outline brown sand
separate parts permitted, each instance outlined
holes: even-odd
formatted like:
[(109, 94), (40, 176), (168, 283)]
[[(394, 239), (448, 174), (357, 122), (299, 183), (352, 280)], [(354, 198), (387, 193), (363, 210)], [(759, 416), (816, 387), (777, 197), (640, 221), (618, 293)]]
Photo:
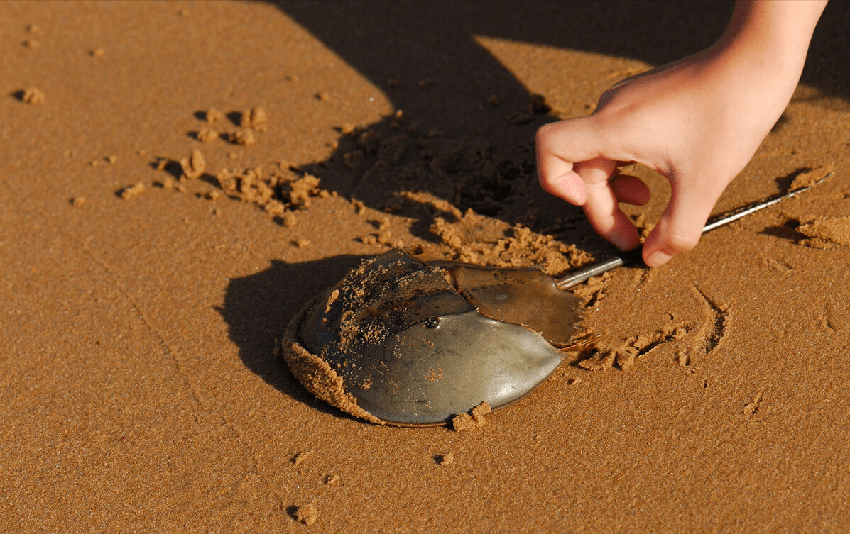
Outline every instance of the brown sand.
[(796, 230), (814, 241), (842, 245), (846, 247), (850, 247), (850, 216), (827, 218), (822, 217), (801, 225)]
[[(792, 200), (704, 236), (698, 248), (655, 270), (621, 269), (588, 285), (586, 323), (600, 350), (577, 353), (531, 395), (487, 417), (488, 425), (460, 434), (448, 428), (392, 428), (364, 423), (318, 400), (297, 382), (275, 348), (291, 318), (362, 259), (402, 242), (443, 256), (490, 264), (537, 265), (554, 275), (612, 254), (576, 209), (547, 196), (535, 184), (532, 138), (536, 127), (556, 117), (588, 113), (602, 91), (617, 80), (707, 46), (723, 29), (731, 3), (530, 3), (0, 2), (0, 319), (0, 532), (142, 531), (147, 532), (521, 532), (774, 531), (841, 532), (850, 530), (850, 308), (850, 248), (843, 244), (850, 209), (850, 83), (847, 3), (831, 2), (818, 29), (802, 83), (782, 120), (717, 204), (718, 213), (786, 189), (806, 170), (835, 167), (833, 178)], [(647, 180), (654, 197), (644, 209), (626, 208), (644, 229), (658, 219), (670, 189), (664, 180), (639, 166), (626, 170)], [(183, 158), (201, 149), (205, 167), (186, 161), (196, 179), (181, 181)], [(437, 456), (458, 458), (446, 470), (434, 465)], [(144, 193), (120, 200), (132, 183)], [(212, 127), (222, 141), (195, 134)]]
[(484, 426), (487, 422), (485, 416), (491, 412), (491, 407), (487, 402), (483, 402), (470, 410), (470, 413), (465, 413), (459, 414), (452, 419), (451, 424), (453, 430), (459, 432), (476, 429)]

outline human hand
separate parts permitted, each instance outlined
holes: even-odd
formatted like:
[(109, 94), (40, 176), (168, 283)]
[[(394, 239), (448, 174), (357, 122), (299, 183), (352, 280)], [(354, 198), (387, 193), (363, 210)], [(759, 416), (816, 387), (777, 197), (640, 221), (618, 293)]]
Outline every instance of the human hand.
[[(639, 162), (665, 176), (671, 183), (671, 197), (666, 210), (644, 243), (643, 258), (648, 267), (661, 266), (677, 254), (695, 247), (712, 208), (727, 185), (743, 169), (786, 106), (799, 79), (809, 41), (820, 10), (809, 25), (800, 30), (799, 13), (781, 13), (784, 19), (775, 12), (783, 3), (740, 3), (724, 38), (709, 49), (679, 61), (624, 80), (604, 93), (592, 115), (545, 125), (538, 130), (536, 142), (538, 174), (541, 185), (548, 192), (583, 208), (595, 231), (625, 251), (640, 244), (637, 229), (619, 207), (619, 202), (642, 205), (649, 201), (649, 189), (639, 178), (617, 175), (617, 162)], [(776, 30), (793, 23), (802, 35), (797, 41)], [(784, 37), (781, 47), (765, 46)], [(810, 9), (812, 2), (801, 4), (796, 9)]]

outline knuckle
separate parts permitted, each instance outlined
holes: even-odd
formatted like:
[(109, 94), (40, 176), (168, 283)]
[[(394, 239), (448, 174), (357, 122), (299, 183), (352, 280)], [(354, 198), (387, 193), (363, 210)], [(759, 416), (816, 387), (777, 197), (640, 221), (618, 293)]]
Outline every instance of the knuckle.
[(676, 254), (688, 251), (694, 248), (697, 244), (699, 240), (700, 235), (690, 235), (675, 233), (671, 233), (665, 240), (665, 246), (662, 248), (671, 253)]
[(548, 143), (551, 136), (553, 125), (557, 123), (552, 123), (541, 126), (536, 132), (535, 137), (535, 144), (539, 147), (545, 147)]

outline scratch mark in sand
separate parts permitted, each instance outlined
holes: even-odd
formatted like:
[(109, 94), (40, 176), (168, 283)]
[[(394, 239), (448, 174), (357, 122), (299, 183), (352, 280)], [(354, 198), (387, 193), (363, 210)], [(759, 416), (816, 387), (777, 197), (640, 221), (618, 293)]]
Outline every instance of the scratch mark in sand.
[(758, 411), (761, 404), (763, 400), (764, 394), (765, 389), (761, 389), (755, 396), (752, 401), (744, 406), (742, 411), (746, 418), (749, 419), (753, 417)]
[(698, 287), (694, 284), (692, 291), (696, 299), (703, 304), (705, 320), (696, 333), (692, 347), (693, 351), (701, 356), (708, 356), (720, 347), (730, 325), (730, 314), (728, 306), (718, 304), (715, 300), (710, 298)]

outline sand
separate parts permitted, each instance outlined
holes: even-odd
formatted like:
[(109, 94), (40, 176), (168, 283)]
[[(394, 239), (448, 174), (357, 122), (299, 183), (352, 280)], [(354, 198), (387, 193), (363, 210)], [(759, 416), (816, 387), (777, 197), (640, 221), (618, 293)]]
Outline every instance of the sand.
[[(850, 148), (849, 7), (833, 0), (817, 30), (803, 80), (782, 119), (716, 205), (717, 214), (816, 178), (810, 171), (834, 167), (834, 176), (811, 191), (704, 236), (697, 248), (659, 269), (622, 268), (580, 290), (595, 345), (575, 354), (530, 396), (486, 416), (487, 424), (461, 433), (449, 427), (394, 428), (363, 422), (317, 399), (291, 375), (277, 346), (293, 316), (365, 258), (397, 246), (420, 246), (435, 255), (487, 264), (540, 267), (553, 276), (615, 253), (594, 233), (580, 211), (542, 193), (534, 180), (533, 135), (539, 124), (589, 112), (603, 90), (620, 79), (702, 48), (721, 34), (731, 3), (564, 3), (60, 2), (0, 3), (0, 404), (0, 532), (648, 532), (850, 531), (850, 309), (850, 246)], [(647, 180), (654, 199), (628, 214), (647, 230), (663, 210), (670, 190), (664, 179), (636, 165), (623, 170)]]

